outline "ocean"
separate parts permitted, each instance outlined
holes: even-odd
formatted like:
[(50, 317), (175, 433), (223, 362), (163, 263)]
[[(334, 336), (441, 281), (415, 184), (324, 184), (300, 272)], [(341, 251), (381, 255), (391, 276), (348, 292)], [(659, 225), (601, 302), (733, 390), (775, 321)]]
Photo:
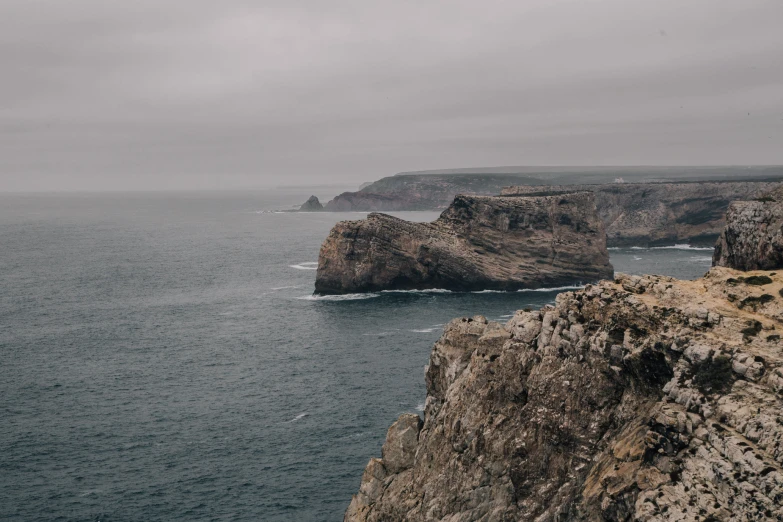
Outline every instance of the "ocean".
[[(370, 457), (379, 456), (387, 428), (401, 412), (421, 412), (425, 398), (424, 367), (444, 324), (455, 317), (481, 315), (504, 322), (518, 309), (553, 303), (557, 290), (505, 293), (396, 292), (316, 298), (311, 295), (319, 246), (336, 220), (363, 218), (359, 213), (274, 213), (304, 201), (310, 193), (279, 190), (262, 192), (90, 194), (0, 194), (0, 500), (1, 521), (61, 520), (114, 521), (224, 520), (229, 521), (340, 521)], [(711, 249), (677, 248), (622, 248), (609, 251), (616, 271), (697, 278), (710, 267)], [(420, 221), (436, 219), (436, 212), (396, 212), (399, 217)]]

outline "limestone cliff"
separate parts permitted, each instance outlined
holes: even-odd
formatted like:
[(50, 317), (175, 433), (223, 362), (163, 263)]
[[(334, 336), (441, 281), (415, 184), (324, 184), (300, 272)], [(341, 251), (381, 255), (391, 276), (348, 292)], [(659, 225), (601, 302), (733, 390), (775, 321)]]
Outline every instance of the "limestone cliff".
[(783, 186), (752, 201), (733, 202), (728, 209), (726, 220), (727, 224), (716, 245), (713, 260), (714, 265), (725, 266), (741, 270), (756, 270), (761, 269), (770, 270), (783, 268)]
[(371, 291), (440, 288), (458, 291), (486, 290), (510, 290), (558, 286), (593, 281), (612, 276), (602, 223), (597, 217), (592, 193), (576, 193), (542, 197), (506, 197), (457, 196), (449, 208), (433, 223), (413, 223), (382, 214), (370, 214), (365, 220), (339, 222), (331, 231), (321, 248), (315, 286), (316, 293), (333, 294)]
[(783, 520), (783, 353), (780, 335), (783, 317), (783, 272), (743, 273), (717, 266), (699, 281), (680, 281), (664, 276), (624, 276), (557, 296), (556, 304), (538, 311), (519, 311), (505, 326), (479, 317), (452, 320), (433, 349), (426, 372), (427, 396), (423, 422), (415, 415), (403, 415), (389, 430), (380, 459), (371, 459), (345, 516), (345, 521), (568, 521), (572, 520), (707, 521)]
[(731, 201), (750, 199), (777, 186), (777, 182), (728, 181), (718, 182), (651, 183), (647, 184), (618, 183), (591, 185), (570, 185), (543, 187), (527, 186), (506, 187), (501, 193), (514, 196), (549, 191), (590, 191), (595, 194), (598, 213), (605, 226), (608, 246), (672, 244), (687, 242), (713, 244), (725, 225), (725, 214)]

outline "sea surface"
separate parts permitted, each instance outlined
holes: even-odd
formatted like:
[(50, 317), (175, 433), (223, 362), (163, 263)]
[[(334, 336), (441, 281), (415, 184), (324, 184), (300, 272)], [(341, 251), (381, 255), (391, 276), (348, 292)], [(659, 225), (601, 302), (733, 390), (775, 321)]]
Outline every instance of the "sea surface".
[[(273, 213), (303, 201), (311, 194), (292, 190), (236, 193), (94, 194), (0, 195), (0, 520), (169, 521), (340, 521), (369, 458), (379, 455), (387, 427), (403, 412), (421, 412), (425, 398), (424, 369), (433, 343), (451, 318), (479, 314), (504, 322), (518, 309), (552, 303), (557, 291), (497, 293), (399, 292), (324, 298), (311, 296), (319, 246), (336, 220), (363, 218), (357, 213)], [(695, 279), (709, 269), (711, 250), (683, 247), (610, 250), (616, 271), (665, 274)], [(427, 221), (438, 217), (434, 212), (398, 212), (405, 219)]]

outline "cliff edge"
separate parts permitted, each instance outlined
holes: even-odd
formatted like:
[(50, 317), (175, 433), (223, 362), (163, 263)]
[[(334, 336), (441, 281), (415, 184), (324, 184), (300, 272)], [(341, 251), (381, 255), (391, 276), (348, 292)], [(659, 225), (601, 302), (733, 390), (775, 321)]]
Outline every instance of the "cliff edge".
[(341, 222), (335, 225), (321, 247), (315, 286), (316, 293), (337, 294), (372, 291), (440, 288), (457, 291), (494, 290), (551, 287), (594, 281), (612, 276), (602, 223), (596, 214), (593, 194), (573, 193), (543, 197), (507, 197), (457, 196), (449, 207), (433, 223), (413, 223), (382, 214), (369, 214), (366, 220)]
[(427, 396), (423, 420), (406, 413), (389, 430), (380, 459), (371, 459), (345, 515), (345, 521), (568, 521), (573, 520), (706, 521), (783, 520), (783, 354), (780, 333), (783, 317), (783, 273), (741, 273), (718, 266), (697, 281), (681, 281), (662, 276), (625, 276), (557, 296), (556, 304), (537, 311), (520, 311), (504, 326), (479, 316), (451, 321), (434, 347), (426, 371)]
[(717, 242), (713, 257), (713, 265), (724, 266), (742, 270), (771, 270), (783, 268), (783, 186), (762, 196), (755, 200), (734, 202), (730, 205), (726, 215), (726, 226)]

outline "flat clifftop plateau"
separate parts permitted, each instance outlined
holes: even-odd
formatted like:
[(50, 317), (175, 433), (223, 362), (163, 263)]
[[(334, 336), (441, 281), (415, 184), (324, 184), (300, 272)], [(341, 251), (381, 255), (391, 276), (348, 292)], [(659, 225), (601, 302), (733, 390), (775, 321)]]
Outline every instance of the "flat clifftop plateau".
[(429, 223), (413, 223), (382, 214), (370, 214), (366, 220), (341, 222), (335, 225), (321, 247), (315, 286), (316, 293), (335, 294), (373, 291), (441, 288), (455, 291), (502, 290), (549, 287), (588, 282), (612, 276), (602, 223), (596, 214), (593, 195), (588, 192), (553, 196), (508, 198), (473, 196), (458, 196), (436, 221)]
[(423, 420), (407, 413), (389, 428), (381, 457), (370, 460), (345, 516), (346, 522), (447, 520), (451, 522), (518, 520), (557, 521), (585, 520), (692, 521), (783, 520), (783, 343), (783, 272), (741, 273), (717, 266), (700, 280), (681, 281), (661, 276), (625, 276), (557, 296), (556, 304), (537, 311), (520, 311), (504, 326), (479, 316), (451, 321), (434, 347), (426, 371), (427, 395)]
[(729, 207), (726, 218), (726, 226), (717, 242), (712, 263), (717, 266), (725, 266), (741, 270), (756, 270), (760, 269), (771, 270), (783, 268), (783, 186), (752, 201), (733, 202)]
[(616, 183), (597, 185), (569, 185), (544, 187), (518, 186), (504, 188), (501, 194), (513, 196), (546, 192), (571, 191), (590, 191), (595, 194), (597, 211), (605, 226), (608, 246), (646, 245), (650, 246), (685, 242), (713, 244), (725, 226), (725, 214), (732, 201), (749, 199), (778, 186), (779, 182), (763, 181), (726, 181), (714, 182), (652, 183), (646, 184)]

